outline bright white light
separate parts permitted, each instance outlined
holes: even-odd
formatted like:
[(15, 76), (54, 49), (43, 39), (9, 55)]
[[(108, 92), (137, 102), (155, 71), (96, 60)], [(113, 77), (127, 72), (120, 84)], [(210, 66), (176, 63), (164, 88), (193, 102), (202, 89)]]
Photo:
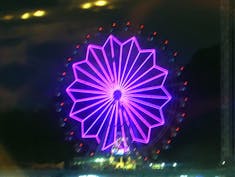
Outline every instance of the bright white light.
[(96, 158), (94, 161), (97, 163), (101, 163), (105, 161), (105, 159), (103, 158)]
[(90, 9), (92, 7), (92, 3), (88, 2), (87, 3), (81, 4), (80, 8), (81, 7), (83, 9)]
[(165, 167), (165, 163), (163, 163), (165, 162), (161, 163), (161, 168), (164, 168)]
[(172, 166), (175, 167), (177, 166), (177, 163), (175, 161)]
[(105, 0), (98, 0), (93, 4), (96, 6), (103, 7), (101, 6), (105, 6), (109, 3)]
[(46, 11), (42, 10), (38, 10), (34, 12), (33, 15), (33, 16), (37, 17), (41, 17), (45, 15), (46, 13)]
[(80, 175), (77, 177), (100, 177), (96, 175), (88, 174), (90, 175)]
[(152, 167), (153, 164), (151, 163), (150, 162), (149, 167)]
[(188, 175), (180, 175), (180, 177), (188, 177)]
[(222, 161), (222, 165), (225, 165), (226, 161)]

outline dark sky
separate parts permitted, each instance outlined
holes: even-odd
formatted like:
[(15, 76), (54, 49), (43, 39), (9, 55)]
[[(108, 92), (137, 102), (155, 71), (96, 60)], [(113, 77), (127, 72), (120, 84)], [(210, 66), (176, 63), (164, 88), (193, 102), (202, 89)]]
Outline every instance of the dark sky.
[[(47, 154), (58, 144), (62, 143), (61, 137), (63, 137), (56, 124), (56, 120), (50, 117), (52, 106), (52, 98), (55, 91), (54, 85), (64, 59), (71, 54), (72, 48), (85, 34), (94, 32), (100, 24), (106, 26), (114, 21), (123, 22), (129, 20), (136, 24), (144, 24), (149, 31), (158, 31), (163, 39), (169, 39), (169, 45), (180, 51), (180, 63), (184, 63), (190, 68), (187, 72), (192, 83), (192, 99), (189, 110), (191, 120), (186, 121), (184, 130), (171, 150), (170, 154), (176, 152), (184, 156), (188, 156), (198, 148), (205, 154), (211, 152), (209, 144), (218, 143), (218, 131), (209, 130), (210, 121), (218, 114), (219, 94), (219, 88), (215, 88), (219, 83), (219, 79), (211, 81), (213, 85), (207, 82), (212, 73), (218, 74), (219, 53), (218, 48), (220, 36), (219, 25), (219, 0), (128, 0), (110, 0), (111, 5), (106, 8), (99, 8), (88, 10), (81, 10), (78, 5), (85, 1), (79, 0), (44, 0), (40, 1), (24, 0), (20, 1), (14, 0), (0, 1), (0, 12), (1, 18), (8, 14), (13, 14), (16, 18), (8, 21), (0, 20), (0, 115), (1, 123), (0, 140), (12, 156), (24, 162), (24, 157), (33, 142), (27, 143), (27, 138), (37, 137), (37, 149), (31, 150), (26, 160), (36, 161), (40, 159), (36, 154), (43, 154), (43, 148), (50, 147)], [(40, 19), (34, 18), (27, 20), (20, 20), (19, 15), (27, 11), (31, 11), (36, 9), (47, 9), (47, 16)], [(208, 158), (212, 161), (219, 158), (209, 153)], [(47, 110), (45, 114), (38, 114), (37, 110)], [(20, 134), (25, 128), (31, 136), (27, 135), (24, 131)], [(217, 115), (215, 126), (219, 127)], [(49, 133), (55, 129), (58, 133)], [(42, 121), (48, 122), (50, 122), (45, 126)], [(23, 137), (24, 146), (20, 145)], [(217, 149), (212, 152), (218, 152), (218, 145)], [(53, 157), (58, 157), (55, 152)], [(197, 146), (209, 146), (204, 148)], [(50, 119), (45, 118), (46, 114)], [(41, 131), (45, 128), (46, 132)]]

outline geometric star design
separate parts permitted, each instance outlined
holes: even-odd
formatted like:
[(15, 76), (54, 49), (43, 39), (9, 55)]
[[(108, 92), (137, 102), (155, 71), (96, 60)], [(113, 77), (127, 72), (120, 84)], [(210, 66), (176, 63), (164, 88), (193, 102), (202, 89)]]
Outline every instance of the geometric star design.
[(67, 87), (66, 91), (73, 103), (70, 113), (71, 118), (81, 122), (81, 134), (82, 138), (95, 138), (98, 143), (101, 143), (103, 151), (110, 148), (116, 143), (117, 139), (121, 137), (126, 146), (127, 137), (136, 142), (145, 143), (149, 142), (152, 129), (164, 125), (165, 119), (163, 112), (163, 107), (171, 100), (171, 96), (167, 91), (164, 86), (169, 71), (156, 64), (156, 53), (155, 49), (141, 49), (136, 38), (132, 37), (121, 43), (115, 36), (110, 35), (102, 46), (90, 44), (87, 48), (86, 58), (82, 61), (74, 63), (72, 67), (75, 80)]

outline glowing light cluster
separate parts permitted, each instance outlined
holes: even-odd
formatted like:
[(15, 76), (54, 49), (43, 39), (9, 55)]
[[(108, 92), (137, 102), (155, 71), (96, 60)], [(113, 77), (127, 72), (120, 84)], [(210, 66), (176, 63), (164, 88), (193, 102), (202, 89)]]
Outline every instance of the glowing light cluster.
[(141, 49), (135, 36), (121, 43), (114, 35), (110, 35), (102, 46), (89, 44), (87, 49), (86, 58), (82, 61), (74, 63), (72, 67), (75, 79), (68, 87), (66, 91), (74, 103), (70, 112), (70, 117), (81, 122), (81, 134), (83, 138), (95, 138), (98, 143), (102, 143), (102, 151), (112, 147), (117, 141), (121, 137), (123, 141), (124, 147), (127, 147), (127, 139), (131, 138), (134, 142), (149, 143), (152, 128), (158, 127), (164, 124), (165, 120), (163, 112), (163, 107), (170, 101), (171, 97), (165, 88), (164, 84), (168, 74), (167, 70), (161, 67), (156, 64), (156, 53), (155, 49)]
[(9, 14), (5, 15), (1, 18), (4, 20), (11, 20), (15, 17), (13, 15)]
[(38, 10), (34, 12), (33, 15), (33, 16), (37, 17), (41, 17), (45, 15), (46, 13), (46, 11), (42, 10)]
[(42, 17), (46, 15), (46, 11), (44, 10), (37, 10), (33, 12), (27, 12), (23, 13), (20, 17), (22, 20), (26, 20), (32, 17)]
[(29, 16), (31, 16), (29, 12), (26, 12), (22, 14), (21, 17), (22, 20), (26, 20), (27, 19), (31, 17)]
[(108, 1), (104, 0), (96, 0), (98, 1), (90, 2), (86, 2), (80, 5), (81, 8), (84, 9), (89, 9), (93, 7), (93, 6), (96, 7), (103, 7), (108, 5), (109, 4)]

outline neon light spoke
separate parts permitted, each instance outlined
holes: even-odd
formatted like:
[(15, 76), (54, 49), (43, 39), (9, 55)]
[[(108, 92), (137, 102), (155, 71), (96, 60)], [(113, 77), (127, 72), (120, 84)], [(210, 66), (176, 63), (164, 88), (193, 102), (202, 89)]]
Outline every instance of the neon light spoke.
[(112, 81), (114, 80), (114, 77), (110, 67), (110, 64), (109, 64), (107, 56), (105, 52), (104, 51), (103, 49), (102, 52), (105, 60), (106, 66), (107, 67)]
[(124, 85), (125, 89), (127, 89), (132, 85), (138, 81), (138, 80), (142, 78), (151, 71), (152, 71), (153, 68), (150, 68), (138, 77), (131, 83), (127, 85), (126, 83), (125, 87)]
[(138, 68), (139, 69), (135, 69), (137, 70), (133, 73), (135, 74), (132, 74), (132, 75), (128, 80), (127, 82), (123, 84), (123, 87), (127, 87), (126, 86), (136, 74), (144, 65), (153, 54), (150, 54), (145, 60)]
[(119, 114), (121, 125), (122, 138), (123, 136), (124, 138), (124, 146), (127, 147), (128, 147), (126, 140), (126, 136), (124, 128), (124, 122), (121, 110), (119, 109), (118, 108)]
[(140, 86), (152, 81), (163, 76), (165, 76), (165, 73), (161, 73), (163, 74), (160, 74), (151, 78), (144, 81), (140, 83), (126, 89), (127, 91), (128, 89), (128, 91)]
[(128, 91), (127, 93), (129, 94), (141, 92), (149, 91), (163, 88), (160, 86), (153, 86), (151, 87), (147, 87), (133, 90)]
[(141, 107), (135, 103), (131, 101), (130, 100), (130, 104), (133, 106), (147, 115), (160, 122), (162, 122), (162, 120), (163, 119), (159, 118), (153, 114), (142, 107)]
[(85, 93), (98, 94), (107, 94), (105, 92), (101, 91), (92, 90), (78, 89), (67, 89), (67, 92), (74, 92)]
[(116, 86), (118, 83), (117, 79), (116, 66), (115, 62), (113, 62), (113, 66), (114, 74), (115, 81), (114, 82)]
[(100, 60), (92, 48), (91, 51), (96, 61), (104, 74), (107, 79), (106, 80), (108, 83), (107, 78), (109, 80), (109, 84), (111, 82), (110, 78), (107, 73), (100, 61)]
[(129, 105), (127, 105), (126, 108), (127, 114), (128, 112), (129, 117), (135, 125), (135, 126), (143, 138), (146, 139), (147, 138), (143, 131), (140, 127), (138, 123), (135, 119), (133, 115), (129, 109)]
[(104, 91), (106, 90), (102, 87), (91, 83), (87, 81), (85, 81), (81, 79), (76, 79), (78, 82), (83, 84), (97, 89), (103, 91)]
[(91, 79), (95, 81), (97, 82), (95, 83), (97, 83), (104, 88), (105, 88), (105, 87), (104, 83), (103, 83), (95, 77), (86, 71), (81, 68), (82, 67), (77, 66), (76, 68), (81, 72)]
[[(100, 118), (107, 109), (111, 107), (108, 107), (112, 104), (111, 103), (110, 101), (105, 107), (104, 109), (96, 119), (92, 124), (86, 131), (84, 134), (87, 134), (88, 133), (91, 128), (92, 130), (92, 128), (95, 124)], [(84, 120), (85, 122), (85, 119)], [(105, 119), (104, 120), (105, 122)]]
[[(131, 53), (133, 47), (134, 41), (133, 42), (132, 40), (131, 45), (129, 49), (125, 64), (124, 68), (122, 72), (122, 76), (120, 81), (120, 85), (122, 85), (123, 78), (125, 74), (126, 68), (130, 57), (130, 53)], [(121, 71), (121, 61), (120, 59), (119, 70), (119, 75)], [(122, 58), (122, 51), (121, 51), (120, 58)], [(124, 47), (122, 45), (122, 48), (121, 49)]]
[(116, 105), (115, 112), (115, 117), (114, 130), (114, 139), (113, 143), (116, 142), (117, 137), (117, 133), (118, 119), (118, 103), (114, 104)]
[(149, 122), (146, 121), (144, 117), (139, 114), (131, 104), (129, 104), (127, 105), (130, 110), (144, 123), (147, 127), (150, 127), (151, 125), (150, 126)]
[(118, 73), (118, 75), (117, 82), (120, 83), (120, 79), (121, 69), (122, 59), (122, 55), (123, 47), (121, 47), (120, 51), (119, 60)]
[[(102, 108), (107, 104), (110, 102), (109, 100), (105, 100), (104, 98), (102, 101), (104, 102), (101, 106), (99, 106), (99, 108), (94, 109), (94, 111), (86, 117), (85, 117), (84, 121), (86, 120)], [(105, 101), (105, 102), (104, 101)]]
[(73, 112), (73, 114), (76, 114), (88, 109), (93, 107), (103, 102), (108, 100), (108, 98), (104, 99), (92, 104), (81, 109), (76, 111), (77, 112)]
[(133, 97), (144, 98), (159, 99), (168, 99), (168, 96), (153, 95), (143, 94), (128, 94), (128, 96)]
[(111, 38), (110, 40), (111, 54), (112, 58), (114, 58), (114, 53), (113, 40)]
[(109, 85), (108, 81), (101, 75), (103, 74), (100, 74), (100, 73), (88, 60), (87, 63), (91, 68), (93, 71), (94, 69), (94, 71), (100, 78), (105, 84)]
[(108, 112), (106, 114), (105, 118), (104, 118), (102, 123), (99, 129), (98, 130), (97, 134), (98, 136), (100, 132), (103, 127), (104, 124), (106, 120), (107, 119), (110, 112), (113, 107), (113, 105), (110, 105)]
[[(128, 106), (131, 111), (140, 119), (138, 120), (142, 120), (140, 121), (144, 123), (146, 127), (151, 127), (150, 123), (149, 122), (145, 120), (145, 118), (138, 113), (135, 109), (134, 107), (133, 107), (129, 104)], [(146, 139), (144, 143), (149, 142), (150, 138), (151, 129), (148, 129), (148, 133), (146, 138), (144, 139)]]
[[(121, 42), (111, 34), (102, 46), (90, 44), (87, 49), (85, 60), (77, 62), (73, 64), (74, 81), (67, 87), (66, 92), (73, 102), (70, 112), (70, 117), (77, 121), (81, 122), (81, 138), (94, 138), (98, 143), (102, 143), (101, 148), (103, 150), (109, 149), (121, 140), (124, 146), (124, 151), (128, 151), (128, 143), (127, 138), (130, 137), (133, 141), (147, 144), (150, 140), (151, 129), (164, 124), (165, 119), (162, 109), (170, 100), (171, 96), (164, 87), (165, 82), (168, 74), (167, 70), (156, 65), (155, 60), (156, 58), (154, 49), (141, 49), (135, 36), (123, 42)], [(128, 129), (129, 133), (126, 132)]]
[(112, 120), (113, 116), (116, 105), (114, 105), (112, 111), (109, 122), (108, 128), (105, 135), (104, 143), (102, 148), (103, 150), (107, 149), (106, 143), (107, 141), (108, 135), (110, 131), (110, 129), (111, 125), (110, 127)]
[(83, 121), (84, 122), (88, 119), (98, 111), (106, 105), (109, 101), (106, 101), (106, 102), (102, 104), (99, 108), (96, 109), (91, 113), (87, 116), (85, 118)]
[(134, 101), (134, 102), (142, 104), (142, 105), (157, 109), (161, 109), (159, 108), (161, 107), (155, 104), (150, 103), (136, 98), (130, 97), (129, 99), (130, 101)]
[(89, 97), (75, 100), (77, 101), (75, 102), (82, 102), (89, 101), (97, 99), (105, 98), (108, 96), (104, 95), (100, 95), (102, 96), (97, 96)]
[[(123, 86), (130, 73), (132, 70), (132, 69), (134, 66), (136, 62), (138, 57), (139, 57), (140, 53), (138, 53), (138, 54), (134, 60), (131, 67), (130, 68), (129, 70), (128, 68), (128, 72), (125, 76), (125, 77), (124, 81), (120, 84)], [(124, 75), (124, 74), (123, 73), (123, 75)]]

